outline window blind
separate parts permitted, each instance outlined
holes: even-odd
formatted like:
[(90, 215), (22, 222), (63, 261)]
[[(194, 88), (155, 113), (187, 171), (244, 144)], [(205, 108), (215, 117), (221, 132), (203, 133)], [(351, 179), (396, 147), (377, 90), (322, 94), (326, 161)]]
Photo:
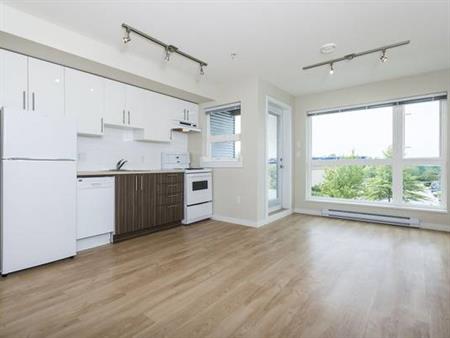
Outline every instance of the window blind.
[(211, 157), (218, 159), (234, 159), (236, 156), (236, 141), (227, 140), (215, 141), (213, 140), (215, 136), (234, 135), (236, 134), (236, 118), (240, 115), (241, 111), (240, 104), (233, 104), (231, 105), (223, 106), (207, 109), (206, 112), (209, 116), (209, 134), (213, 137), (211, 141)]
[(359, 110), (375, 109), (378, 108), (389, 107), (401, 105), (417, 103), (433, 101), (442, 100), (447, 100), (447, 93), (442, 93), (440, 94), (430, 95), (426, 96), (411, 98), (407, 98), (399, 100), (363, 105), (351, 107), (331, 109), (327, 110), (317, 111), (312, 111), (307, 113), (307, 116), (313, 116), (329, 114), (347, 112)]
[(228, 141), (226, 142), (216, 142), (211, 144), (211, 157), (214, 159), (234, 159), (236, 156), (236, 143), (233, 141)]

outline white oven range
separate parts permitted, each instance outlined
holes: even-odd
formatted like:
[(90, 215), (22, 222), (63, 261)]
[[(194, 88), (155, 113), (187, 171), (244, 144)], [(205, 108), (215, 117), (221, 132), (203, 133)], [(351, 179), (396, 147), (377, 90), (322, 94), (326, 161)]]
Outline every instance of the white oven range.
[(185, 201), (184, 208), (184, 217), (183, 224), (189, 224), (212, 217), (212, 174), (211, 169), (197, 168), (186, 168), (185, 173), (185, 182), (184, 197)]

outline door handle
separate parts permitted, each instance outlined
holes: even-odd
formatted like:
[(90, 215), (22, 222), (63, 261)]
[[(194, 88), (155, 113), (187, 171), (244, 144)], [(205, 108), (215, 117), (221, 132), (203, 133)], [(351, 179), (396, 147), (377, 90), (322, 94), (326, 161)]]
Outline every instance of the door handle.
[(35, 94), (36, 93), (32, 92), (32, 110), (35, 111)]
[(130, 126), (130, 111), (128, 111), (128, 123)]
[(26, 110), (26, 91), (24, 90), (22, 94), (23, 104), (23, 110)]
[(123, 110), (123, 124), (125, 124), (125, 110)]

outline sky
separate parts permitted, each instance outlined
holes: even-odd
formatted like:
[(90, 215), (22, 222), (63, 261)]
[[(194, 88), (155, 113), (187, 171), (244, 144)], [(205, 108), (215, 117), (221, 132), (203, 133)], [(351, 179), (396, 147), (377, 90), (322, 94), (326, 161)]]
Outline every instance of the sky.
[[(353, 150), (360, 156), (367, 156), (371, 158), (384, 158), (383, 151), (392, 145), (393, 131), (393, 107), (382, 108), (331, 114), (312, 116), (312, 157), (319, 157), (328, 156), (332, 154), (341, 155), (351, 155)], [(439, 101), (428, 102), (406, 105), (405, 110), (405, 157), (411, 158), (424, 157), (439, 157)]]

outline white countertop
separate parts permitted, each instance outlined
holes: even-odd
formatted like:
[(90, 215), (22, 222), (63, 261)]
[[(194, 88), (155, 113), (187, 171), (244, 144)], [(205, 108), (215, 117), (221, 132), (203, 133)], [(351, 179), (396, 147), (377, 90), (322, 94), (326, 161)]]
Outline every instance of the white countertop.
[(164, 173), (184, 173), (183, 169), (164, 170), (160, 170), (154, 169), (156, 170), (119, 170), (121, 171), (115, 170), (110, 170), (88, 171), (78, 171), (77, 174), (78, 177), (101, 176), (113, 176), (117, 175), (136, 174), (141, 174)]

